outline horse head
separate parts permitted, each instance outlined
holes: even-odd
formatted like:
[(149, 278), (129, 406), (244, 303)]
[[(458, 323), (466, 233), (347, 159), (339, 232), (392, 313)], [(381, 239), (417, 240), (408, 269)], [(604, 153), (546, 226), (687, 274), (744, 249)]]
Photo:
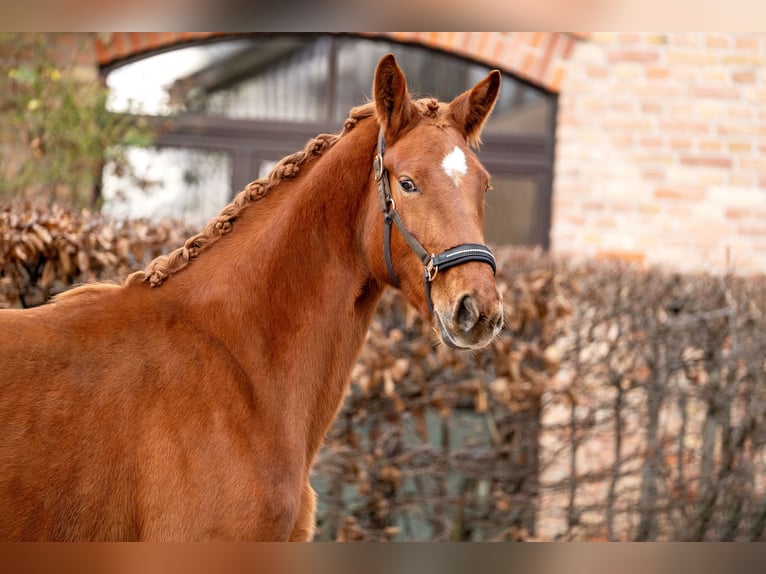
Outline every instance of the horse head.
[(478, 146), (482, 128), (497, 99), (500, 85), (500, 73), (494, 70), (482, 80), (448, 104), (429, 99), (416, 100), (410, 97), (404, 76), (393, 55), (388, 54), (377, 65), (373, 88), (375, 112), (379, 128), (378, 147), (374, 162), (374, 178), (384, 225), (383, 238), (378, 223), (376, 237), (368, 242), (377, 281), (399, 287), (406, 298), (423, 316), (435, 321), (444, 343), (454, 348), (473, 349), (485, 346), (499, 333), (503, 322), (502, 299), (494, 280), (495, 262), (492, 253), (483, 243), (483, 210), (490, 178), (471, 148)]

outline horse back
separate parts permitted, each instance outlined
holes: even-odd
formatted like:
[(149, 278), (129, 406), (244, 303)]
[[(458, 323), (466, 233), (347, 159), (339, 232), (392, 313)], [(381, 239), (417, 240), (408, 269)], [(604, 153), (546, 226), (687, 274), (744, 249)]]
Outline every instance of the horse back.
[[(230, 364), (226, 356), (184, 323), (182, 310), (164, 304), (161, 314), (141, 290), (113, 287), (76, 294), (36, 309), (0, 311), (0, 540), (137, 540), (150, 534), (157, 539), (165, 531), (179, 537), (198, 520), (211, 510), (194, 500), (193, 492), (228, 489), (247, 494), (247, 468), (238, 468), (238, 478), (227, 478), (227, 460), (247, 460), (249, 442), (241, 437), (249, 409), (240, 372)], [(213, 494), (205, 499), (220, 512), (227, 506)], [(187, 533), (191, 537), (205, 537), (205, 533)]]

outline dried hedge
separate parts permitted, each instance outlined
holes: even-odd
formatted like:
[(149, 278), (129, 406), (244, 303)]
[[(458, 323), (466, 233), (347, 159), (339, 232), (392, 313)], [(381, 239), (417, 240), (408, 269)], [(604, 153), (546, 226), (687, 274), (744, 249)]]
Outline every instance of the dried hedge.
[(50, 207), (40, 204), (14, 203), (0, 209), (0, 308), (33, 306), (41, 304), (57, 293), (75, 284), (95, 280), (119, 280), (132, 271), (143, 267), (158, 255), (182, 243), (188, 234), (177, 222), (115, 221), (84, 210), (79, 212), (56, 205)]
[[(499, 283), (505, 298), (506, 326), (501, 336), (482, 352), (456, 352), (436, 344), (436, 334), (393, 292), (384, 296), (355, 370), (348, 395), (316, 463), (314, 483), (319, 493), (318, 540), (763, 540), (766, 523), (766, 359), (766, 278), (761, 277), (682, 275), (607, 262), (570, 263), (530, 251), (499, 249)], [(0, 213), (0, 306), (34, 304), (74, 282), (92, 279), (120, 279), (155, 255), (181, 244), (184, 234), (171, 224), (115, 223), (88, 214), (17, 207)]]

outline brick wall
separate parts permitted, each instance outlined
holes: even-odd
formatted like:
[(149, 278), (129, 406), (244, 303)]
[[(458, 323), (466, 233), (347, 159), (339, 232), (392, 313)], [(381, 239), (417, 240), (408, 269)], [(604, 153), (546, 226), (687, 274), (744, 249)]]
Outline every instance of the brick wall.
[(552, 251), (590, 256), (618, 256), (690, 270), (700, 269), (725, 270), (732, 267), (739, 272), (766, 271), (766, 71), (766, 35), (702, 34), (597, 34), (577, 44), (570, 58), (560, 93), (554, 189)]

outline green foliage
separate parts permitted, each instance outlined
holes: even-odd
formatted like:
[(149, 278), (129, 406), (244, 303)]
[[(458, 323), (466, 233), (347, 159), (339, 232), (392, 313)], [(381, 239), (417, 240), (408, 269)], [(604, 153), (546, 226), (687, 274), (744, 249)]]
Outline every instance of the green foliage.
[[(86, 34), (68, 35), (16, 33), (1, 33), (0, 38), (0, 156), (0, 196), (44, 198), (67, 202), (77, 206), (98, 206), (100, 199), (99, 187), (103, 164), (109, 160), (125, 166), (123, 151), (126, 146), (146, 146), (152, 144), (148, 126), (133, 118), (108, 112), (106, 108), (107, 89), (95, 73), (90, 75), (86, 65), (78, 65), (78, 60), (92, 44), (92, 37)], [(66, 41), (76, 40), (77, 46), (68, 46)]]

